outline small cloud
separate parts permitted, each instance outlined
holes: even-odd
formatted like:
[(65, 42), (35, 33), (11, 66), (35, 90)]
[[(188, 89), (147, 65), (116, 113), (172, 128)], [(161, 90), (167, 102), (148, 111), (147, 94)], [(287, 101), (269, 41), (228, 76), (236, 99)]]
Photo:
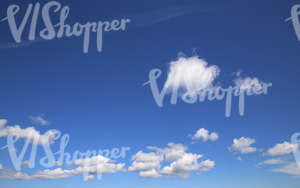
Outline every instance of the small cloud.
[(298, 144), (293, 144), (289, 142), (285, 141), (285, 142), (278, 144), (277, 144), (273, 147), (268, 150), (267, 153), (268, 155), (275, 156), (286, 155), (292, 153), (294, 149), (298, 148), (299, 147)]
[(276, 165), (285, 163), (286, 161), (280, 158), (275, 158), (267, 160), (266, 160), (258, 164), (259, 165)]
[(202, 140), (203, 142), (207, 142), (208, 140), (213, 142), (217, 140), (218, 140), (219, 137), (217, 133), (215, 132), (209, 133), (209, 131), (203, 128), (201, 128), (192, 136), (191, 137), (193, 141)]
[(50, 130), (42, 134), (33, 127), (22, 128), (18, 125), (14, 125), (16, 126), (7, 126), (4, 128), (0, 129), (0, 138), (2, 137), (6, 137), (9, 135), (16, 136), (20, 138), (25, 140), (28, 139), (32, 142), (37, 141), (37, 144), (41, 144), (40, 145), (48, 143), (50, 144), (54, 143), (54, 138), (57, 132), (56, 130)]
[(240, 69), (234, 74), (238, 77), (240, 77), (243, 71), (243, 70)]
[(0, 119), (0, 129), (5, 127), (5, 126), (7, 122), (7, 120), (5, 119)]
[(237, 158), (237, 160), (242, 161), (242, 159), (239, 155)]
[(229, 150), (232, 151), (237, 151), (241, 153), (241, 154), (245, 154), (255, 152), (257, 151), (257, 148), (253, 147), (250, 146), (256, 142), (256, 140), (255, 139), (242, 137), (238, 139), (235, 138), (233, 141), (233, 143), (231, 147), (229, 147)]
[(29, 117), (32, 122), (35, 123), (40, 124), (38, 125), (43, 125), (44, 126), (49, 124), (49, 122), (43, 118), (44, 117), (40, 115), (38, 116), (31, 116)]

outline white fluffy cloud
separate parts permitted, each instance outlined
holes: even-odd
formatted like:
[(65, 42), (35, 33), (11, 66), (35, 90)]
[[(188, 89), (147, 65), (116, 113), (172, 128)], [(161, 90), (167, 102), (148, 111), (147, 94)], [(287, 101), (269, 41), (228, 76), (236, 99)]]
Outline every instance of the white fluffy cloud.
[(285, 155), (292, 153), (294, 149), (295, 149), (300, 146), (297, 145), (299, 144), (293, 144), (289, 142), (285, 142), (287, 141), (284, 142), (279, 144), (277, 144), (273, 147), (268, 150), (267, 153), (268, 154), (272, 156), (276, 156)]
[(215, 164), (214, 161), (206, 160), (199, 163), (198, 160), (199, 159), (203, 156), (201, 155), (189, 153), (185, 153), (182, 157), (173, 162), (168, 166), (165, 166), (161, 171), (161, 173), (166, 175), (170, 175), (174, 176), (175, 175), (180, 176), (185, 178), (189, 176), (189, 172), (192, 171), (199, 171), (199, 173), (207, 171), (213, 168), (214, 168)]
[(200, 140), (200, 139), (205, 142), (209, 141), (207, 140), (211, 141), (215, 141), (219, 138), (218, 134), (214, 132), (210, 133), (209, 132), (209, 131), (203, 128), (201, 128), (192, 136), (192, 140)]
[(212, 86), (213, 82), (218, 75), (220, 71), (218, 67), (214, 65), (212, 66), (208, 66), (208, 63), (204, 60), (196, 56), (188, 58), (181, 57), (176, 61), (171, 62), (170, 65), (167, 81), (165, 83), (164, 88), (170, 90), (184, 89), (184, 92), (194, 93), (202, 89), (208, 88), (208, 87)]
[(232, 151), (237, 151), (243, 154), (252, 153), (252, 152), (256, 152), (258, 150), (254, 147), (252, 147), (250, 146), (256, 142), (256, 140), (255, 139), (242, 137), (238, 139), (235, 138), (233, 141), (233, 143), (231, 147), (229, 147), (229, 150)]
[(44, 117), (40, 115), (38, 116), (31, 116), (29, 117), (32, 122), (40, 125), (44, 125), (42, 126), (49, 124), (49, 122), (43, 118)]
[(26, 180), (39, 179), (52, 180), (66, 178), (77, 175), (83, 174), (86, 180), (93, 179), (96, 174), (99, 178), (104, 174), (109, 174), (118, 172), (126, 170), (124, 169), (125, 163), (120, 163), (116, 164), (111, 160), (102, 156), (98, 155), (90, 158), (80, 159), (73, 163), (78, 167), (71, 169), (64, 169), (60, 168), (52, 169), (48, 169), (41, 171), (39, 171), (30, 176), (27, 174), (22, 172), (18, 172), (8, 169), (0, 168), (0, 178), (13, 179), (19, 179)]
[(139, 173), (140, 177), (145, 178), (158, 178), (162, 176), (156, 169), (152, 169), (150, 170), (142, 171)]
[[(215, 165), (214, 161), (207, 160), (200, 162), (198, 160), (203, 157), (200, 154), (186, 153), (187, 147), (181, 144), (169, 143), (168, 147), (164, 148), (152, 147), (147, 148), (156, 152), (145, 153), (141, 151), (134, 155), (132, 159), (134, 160), (132, 164), (127, 170), (130, 171), (139, 172), (140, 177), (149, 178), (156, 178), (164, 176), (164, 175), (169, 176), (179, 176), (184, 178), (189, 176), (189, 172), (194, 171), (198, 171), (198, 173), (204, 172), (212, 169)], [(170, 162), (170, 164), (161, 168), (161, 163), (165, 161), (165, 162)]]
[(148, 149), (156, 151), (159, 156), (164, 156), (167, 162), (168, 161), (174, 161), (180, 158), (186, 153), (187, 147), (181, 144), (169, 143), (168, 142), (168, 147), (164, 148), (160, 148), (151, 146), (148, 147)]
[(128, 169), (128, 171), (133, 172), (144, 172), (143, 175), (146, 176), (150, 176), (150, 174), (155, 174), (156, 169), (159, 169), (161, 165), (162, 164), (160, 164), (163, 159), (162, 156), (153, 152), (149, 153), (145, 153), (141, 151), (140, 151), (132, 157), (132, 160), (134, 160), (132, 164)]
[(50, 130), (43, 134), (42, 134), (33, 127), (24, 128), (24, 129), (19, 126), (20, 125), (17, 125), (13, 126), (6, 126), (1, 129), (0, 130), (0, 138), (2, 137), (6, 137), (10, 135), (13, 136), (15, 136), (21, 139), (29, 139), (31, 142), (36, 141), (38, 145), (39, 144), (52, 143), (54, 140), (57, 133), (58, 132), (54, 130)]

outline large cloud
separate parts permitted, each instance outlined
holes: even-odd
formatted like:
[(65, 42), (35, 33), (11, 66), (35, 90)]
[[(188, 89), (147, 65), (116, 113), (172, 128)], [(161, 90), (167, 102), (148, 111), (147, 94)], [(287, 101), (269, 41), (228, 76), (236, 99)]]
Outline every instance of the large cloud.
[(243, 154), (252, 153), (252, 152), (256, 152), (258, 150), (254, 147), (252, 147), (250, 146), (256, 142), (256, 140), (255, 139), (242, 137), (238, 139), (235, 138), (233, 141), (233, 143), (231, 147), (229, 147), (229, 150), (232, 151), (237, 151)]
[(208, 66), (208, 63), (202, 59), (196, 56), (188, 58), (181, 57), (176, 61), (171, 62), (170, 65), (167, 81), (165, 83), (164, 88), (170, 91), (174, 90), (183, 89), (184, 92), (195, 93), (200, 90), (212, 86), (213, 82), (218, 75), (220, 71), (218, 67), (214, 65), (212, 66)]

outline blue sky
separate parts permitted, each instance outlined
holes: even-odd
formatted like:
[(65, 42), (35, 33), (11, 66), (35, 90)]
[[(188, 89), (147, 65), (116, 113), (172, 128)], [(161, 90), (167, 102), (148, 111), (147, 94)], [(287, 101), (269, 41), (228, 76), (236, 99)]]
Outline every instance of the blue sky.
[[(300, 45), (291, 22), (283, 21), (290, 16), (291, 7), (300, 2), (294, 1), (261, 1), (257, 0), (201, 1), (166, 0), (162, 1), (126, 1), (114, 0), (110, 1), (59, 2), (70, 7), (70, 13), (66, 22), (71, 24), (127, 18), (131, 20), (124, 31), (103, 32), (103, 51), (99, 53), (96, 46), (96, 36), (92, 35), (88, 54), (82, 52), (83, 41), (82, 37), (66, 37), (47, 41), (39, 37), (34, 41), (28, 41), (29, 24), (25, 27), (21, 44), (16, 45), (9, 29), (7, 21), (0, 22), (0, 82), (1, 86), (0, 99), (0, 119), (8, 119), (7, 126), (19, 125), (24, 128), (32, 126), (42, 134), (51, 129), (56, 129), (71, 136), (67, 152), (130, 147), (125, 159), (118, 159), (115, 163), (125, 163), (126, 172), (104, 174), (102, 180), (83, 181), (82, 175), (52, 180), (35, 179), (31, 180), (13, 180), (5, 178), (0, 179), (0, 185), (12, 187), (84, 187), (88, 186), (123, 187), (196, 187), (223, 188), (232, 187), (271, 188), (284, 187), (295, 188), (300, 186), (299, 172), (298, 177), (289, 173), (272, 172), (272, 169), (279, 169), (295, 161), (291, 151), (281, 155), (268, 155), (269, 150), (285, 142), (289, 142), (293, 133), (299, 131), (299, 116), (298, 112), (300, 91), (298, 86), (299, 78)], [(245, 116), (239, 116), (237, 97), (233, 99), (231, 117), (225, 117), (225, 100), (190, 104), (186, 104), (180, 99), (176, 105), (170, 104), (170, 95), (166, 95), (162, 109), (156, 105), (149, 85), (142, 85), (149, 80), (149, 72), (156, 67), (163, 72), (157, 83), (161, 89), (167, 79), (171, 61), (176, 61), (183, 55), (186, 61), (190, 56), (205, 60), (209, 66), (215, 65), (221, 71), (213, 83), (227, 87), (235, 84), (236, 73), (241, 71), (241, 78), (258, 78), (261, 83), (273, 83), (267, 95), (256, 95), (245, 98)], [(146, 178), (139, 177), (139, 172), (128, 172), (128, 168), (132, 165), (132, 158), (138, 151), (151, 152), (147, 147), (153, 146), (165, 149), (170, 142), (184, 145), (188, 148), (185, 152), (204, 155), (202, 160), (214, 160), (215, 166), (207, 172), (199, 174), (192, 170), (189, 178), (176, 177)], [(238, 150), (230, 151), (234, 139), (243, 138), (255, 139), (255, 143), (250, 146), (256, 148), (255, 152), (242, 153)], [(20, 12), (17, 16), (17, 22), (20, 23), (29, 2), (15, 0), (1, 2), (0, 20), (6, 16), (6, 8), (13, 3), (21, 6)], [(200, 136), (193, 145), (190, 135), (194, 135), (201, 128), (218, 133), (218, 140), (204, 142)], [(0, 164), (5, 168), (14, 170), (7, 150), (0, 150)], [(274, 165), (257, 165), (267, 159), (283, 159), (285, 163)], [(30, 175), (45, 168), (39, 165), (34, 169), (23, 169)], [(48, 122), (44, 126), (30, 117), (41, 117)], [(37, 25), (38, 31), (44, 27), (40, 17)], [(1, 147), (7, 144), (4, 135), (0, 140)], [(53, 145), (54, 150), (58, 150), (59, 141)], [(49, 1), (39, 1), (42, 6)], [(43, 152), (39, 150), (38, 156), (44, 156)], [(59, 17), (54, 13), (53, 20)], [(61, 165), (62, 170), (69, 168)]]

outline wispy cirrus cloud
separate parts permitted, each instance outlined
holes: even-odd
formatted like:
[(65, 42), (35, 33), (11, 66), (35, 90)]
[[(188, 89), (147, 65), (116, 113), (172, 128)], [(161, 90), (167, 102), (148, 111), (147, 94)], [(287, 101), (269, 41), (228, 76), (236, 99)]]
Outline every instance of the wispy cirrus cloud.
[(300, 178), (300, 169), (296, 163), (295, 162), (291, 162), (281, 167), (272, 169), (273, 172), (285, 173), (286, 174), (293, 175), (299, 178)]

